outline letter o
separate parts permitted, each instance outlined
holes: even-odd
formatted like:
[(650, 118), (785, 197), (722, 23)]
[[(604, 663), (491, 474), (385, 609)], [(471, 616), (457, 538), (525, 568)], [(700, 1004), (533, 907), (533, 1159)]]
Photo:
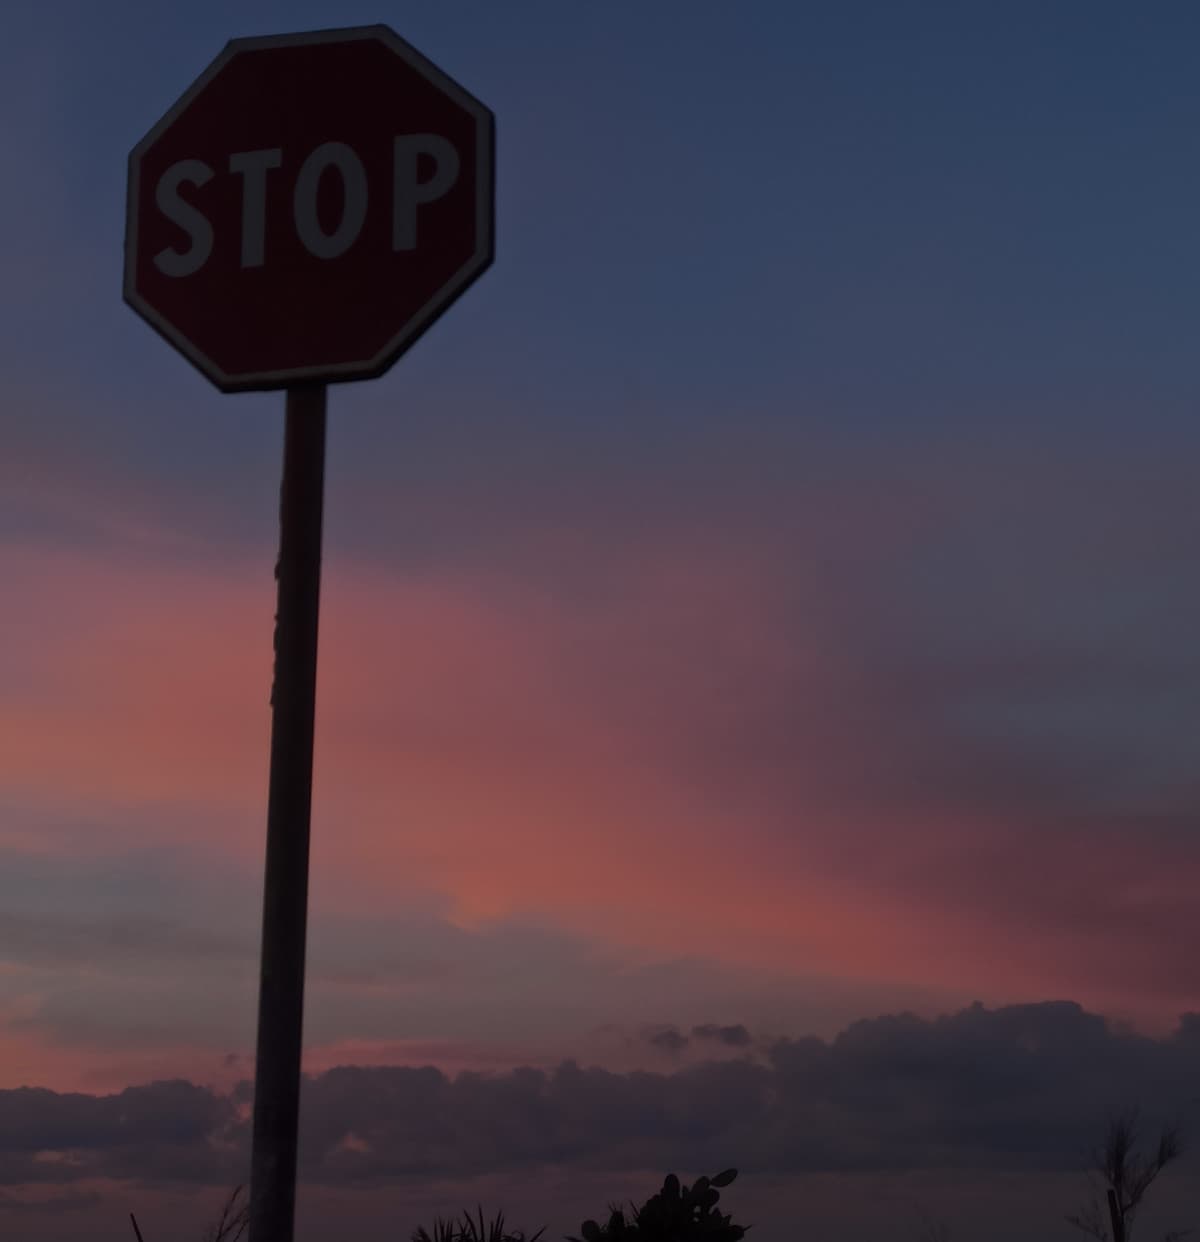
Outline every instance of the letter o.
[[(362, 163), (352, 149), (344, 143), (328, 142), (317, 147), (304, 161), (296, 181), (293, 202), (293, 214), (298, 236), (307, 250), (316, 257), (327, 259), (338, 257), (350, 247), (360, 234), (366, 215), (368, 200), (367, 179)], [(317, 213), (317, 192), (321, 176), (328, 167), (334, 167), (341, 177), (343, 188), (343, 206), (341, 219), (333, 233), (327, 234), (321, 229)]]

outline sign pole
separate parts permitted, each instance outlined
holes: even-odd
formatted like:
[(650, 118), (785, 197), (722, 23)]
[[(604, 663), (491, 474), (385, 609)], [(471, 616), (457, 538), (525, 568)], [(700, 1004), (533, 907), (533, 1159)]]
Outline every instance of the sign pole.
[[(326, 384), (380, 377), (494, 261), (495, 117), (487, 107), (386, 25), (378, 24), (232, 39), (131, 151), (128, 158), (123, 296), (128, 305), (224, 393), (286, 389), (268, 806), (247, 1242), (294, 1242), (326, 420)], [(331, 178), (341, 182), (339, 217), (318, 209), (319, 190)]]
[(287, 388), (284, 452), (280, 510), (280, 551), (275, 573), (278, 580), (267, 830), (249, 1213), (249, 1242), (293, 1242), (302, 1034), (311, 799), (326, 423), (326, 389), (324, 383)]

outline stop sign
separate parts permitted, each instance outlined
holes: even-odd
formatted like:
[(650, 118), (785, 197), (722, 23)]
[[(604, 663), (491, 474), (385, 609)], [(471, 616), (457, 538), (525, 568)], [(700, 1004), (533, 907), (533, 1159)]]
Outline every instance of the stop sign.
[(490, 111), (385, 25), (232, 40), (129, 156), (124, 299), (224, 392), (378, 377), (490, 263), (493, 257), (494, 121)]

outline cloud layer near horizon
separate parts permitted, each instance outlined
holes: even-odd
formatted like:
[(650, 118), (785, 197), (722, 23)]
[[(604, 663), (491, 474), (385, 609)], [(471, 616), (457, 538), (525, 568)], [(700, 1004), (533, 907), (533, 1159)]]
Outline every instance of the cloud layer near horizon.
[[(733, 1053), (670, 1072), (616, 1073), (566, 1060), (549, 1072), (528, 1066), (497, 1074), (463, 1072), (452, 1078), (432, 1066), (336, 1067), (306, 1078), (302, 1098), (300, 1178), (311, 1184), (367, 1186), (560, 1165), (619, 1170), (678, 1167), (716, 1171), (735, 1161), (747, 1173), (877, 1172), (939, 1168), (1054, 1171), (1083, 1169), (1111, 1114), (1137, 1104), (1145, 1126), (1200, 1120), (1200, 1014), (1188, 1014), (1169, 1038), (1157, 1040), (1120, 1030), (1069, 1001), (989, 1009), (977, 1004), (933, 1021), (902, 1013), (854, 1022), (829, 1042), (812, 1036), (760, 1039), (740, 1024), (642, 1030), (638, 1038), (678, 1055), (689, 1045)], [(0, 1091), (0, 1180), (9, 1185), (62, 1184), (97, 1178), (232, 1184), (244, 1178), (248, 1159), (251, 1082), (243, 1080), (226, 1094), (180, 1080), (143, 1084), (106, 1097), (26, 1088)]]

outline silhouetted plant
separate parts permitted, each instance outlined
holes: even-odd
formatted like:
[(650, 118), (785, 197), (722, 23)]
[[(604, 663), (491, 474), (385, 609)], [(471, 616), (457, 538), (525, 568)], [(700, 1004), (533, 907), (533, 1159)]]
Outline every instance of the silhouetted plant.
[(219, 1220), (206, 1236), (205, 1242), (239, 1242), (248, 1227), (249, 1211), (248, 1203), (244, 1203), (235, 1210), (235, 1205), (242, 1186), (238, 1185), (224, 1206)]
[[(485, 1235), (481, 1205), (476, 1205), (479, 1212), (479, 1232), (468, 1213), (464, 1212), (466, 1227), (456, 1231), (454, 1223), (435, 1220), (433, 1239), (421, 1226), (413, 1232), (411, 1242), (526, 1242), (524, 1233), (520, 1231), (513, 1234), (504, 1232), (502, 1212), (491, 1224), (490, 1229)], [(535, 1242), (544, 1231), (544, 1226), (527, 1241)]]
[[(1103, 1150), (1092, 1154), (1092, 1168), (1103, 1180), (1112, 1242), (1130, 1242), (1135, 1214), (1147, 1190), (1164, 1168), (1181, 1154), (1182, 1146), (1178, 1127), (1163, 1127), (1155, 1154), (1142, 1160), (1135, 1155), (1137, 1109), (1133, 1108), (1110, 1120), (1107, 1138)], [(1065, 1217), (1068, 1222), (1101, 1242), (1110, 1242), (1110, 1235), (1102, 1220), (1103, 1212), (1094, 1196), (1091, 1204), (1079, 1214)], [(1175, 1242), (1193, 1232), (1189, 1229), (1172, 1231), (1164, 1235), (1163, 1242)]]
[(649, 1199), (640, 1210), (633, 1207), (634, 1224), (627, 1223), (619, 1207), (610, 1204), (611, 1215), (608, 1224), (602, 1227), (594, 1219), (585, 1220), (581, 1226), (582, 1239), (571, 1237), (566, 1242), (615, 1242), (619, 1239), (635, 1239), (639, 1242), (741, 1242), (750, 1226), (733, 1225), (729, 1215), (723, 1216), (714, 1209), (720, 1197), (717, 1187), (726, 1187), (736, 1178), (737, 1170), (731, 1167), (712, 1178), (700, 1177), (693, 1187), (681, 1185), (675, 1174), (667, 1174), (661, 1190)]

